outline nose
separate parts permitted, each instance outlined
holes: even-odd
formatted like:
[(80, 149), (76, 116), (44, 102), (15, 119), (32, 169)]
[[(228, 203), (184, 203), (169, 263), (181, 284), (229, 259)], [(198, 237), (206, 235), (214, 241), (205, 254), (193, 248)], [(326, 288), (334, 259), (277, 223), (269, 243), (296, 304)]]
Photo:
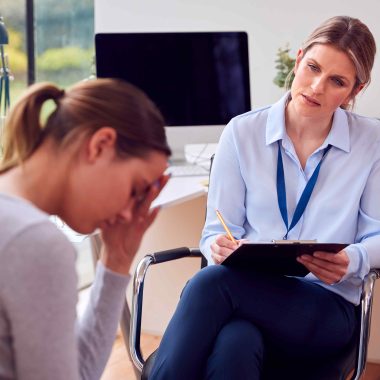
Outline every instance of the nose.
[(321, 76), (316, 76), (313, 80), (311, 84), (311, 88), (315, 94), (323, 93), (325, 84), (325, 81), (323, 77)]

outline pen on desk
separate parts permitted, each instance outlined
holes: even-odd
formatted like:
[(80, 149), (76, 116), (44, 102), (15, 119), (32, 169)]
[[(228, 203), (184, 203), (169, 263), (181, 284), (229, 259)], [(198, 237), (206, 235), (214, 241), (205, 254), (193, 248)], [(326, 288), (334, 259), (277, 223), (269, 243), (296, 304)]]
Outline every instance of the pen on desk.
[(226, 232), (228, 237), (233, 243), (238, 244), (225, 222), (221, 214), (218, 210), (215, 210), (218, 218), (224, 228)]

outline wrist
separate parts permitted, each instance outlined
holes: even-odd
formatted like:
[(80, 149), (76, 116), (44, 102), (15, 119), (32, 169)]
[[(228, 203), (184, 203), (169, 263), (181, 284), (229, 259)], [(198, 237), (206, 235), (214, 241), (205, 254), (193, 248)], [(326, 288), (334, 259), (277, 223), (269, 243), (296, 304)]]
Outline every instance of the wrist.
[(100, 260), (105, 267), (110, 270), (117, 273), (124, 275), (128, 275), (132, 264), (133, 258), (127, 257), (126, 255), (107, 252), (108, 251), (104, 250), (101, 253)]

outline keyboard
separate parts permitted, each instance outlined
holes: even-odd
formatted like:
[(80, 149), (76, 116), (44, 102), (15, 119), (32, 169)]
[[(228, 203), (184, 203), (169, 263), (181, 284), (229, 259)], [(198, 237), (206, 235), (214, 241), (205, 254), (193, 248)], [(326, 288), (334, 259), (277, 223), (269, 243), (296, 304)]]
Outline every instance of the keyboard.
[(166, 174), (170, 174), (174, 177), (183, 176), (207, 176), (209, 175), (209, 171), (203, 167), (202, 167), (198, 165), (172, 165), (167, 168), (166, 173)]

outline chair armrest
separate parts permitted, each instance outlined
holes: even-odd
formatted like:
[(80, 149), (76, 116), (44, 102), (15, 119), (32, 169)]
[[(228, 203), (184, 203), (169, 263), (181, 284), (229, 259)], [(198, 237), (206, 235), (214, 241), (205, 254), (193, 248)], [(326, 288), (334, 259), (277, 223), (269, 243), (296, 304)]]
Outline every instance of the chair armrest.
[(368, 347), (370, 332), (370, 328), (372, 309), (374, 290), (375, 281), (380, 278), (380, 269), (375, 268), (370, 270), (370, 271), (363, 281), (363, 285), (361, 301), (360, 329), (359, 334), (359, 344), (358, 348), (356, 361), (355, 372), (353, 375), (352, 380), (359, 380), (363, 374), (366, 364)]
[(376, 276), (376, 279), (379, 279), (380, 277), (380, 268), (372, 268), (369, 273), (370, 274)]
[(203, 257), (199, 249), (183, 247), (180, 248), (172, 249), (158, 252), (151, 255), (153, 258), (153, 263), (151, 264), (156, 264), (174, 260), (179, 259), (186, 257)]
[(136, 368), (141, 372), (145, 362), (142, 356), (140, 344), (141, 326), (143, 295), (143, 290), (146, 273), (150, 265), (157, 264), (183, 258), (188, 257), (195, 257), (204, 258), (200, 251), (201, 250), (194, 248), (183, 247), (179, 248), (156, 252), (156, 253), (146, 255), (138, 264), (135, 271), (133, 281), (133, 287), (132, 302), (130, 326), (129, 343), (129, 350), (132, 361)]

